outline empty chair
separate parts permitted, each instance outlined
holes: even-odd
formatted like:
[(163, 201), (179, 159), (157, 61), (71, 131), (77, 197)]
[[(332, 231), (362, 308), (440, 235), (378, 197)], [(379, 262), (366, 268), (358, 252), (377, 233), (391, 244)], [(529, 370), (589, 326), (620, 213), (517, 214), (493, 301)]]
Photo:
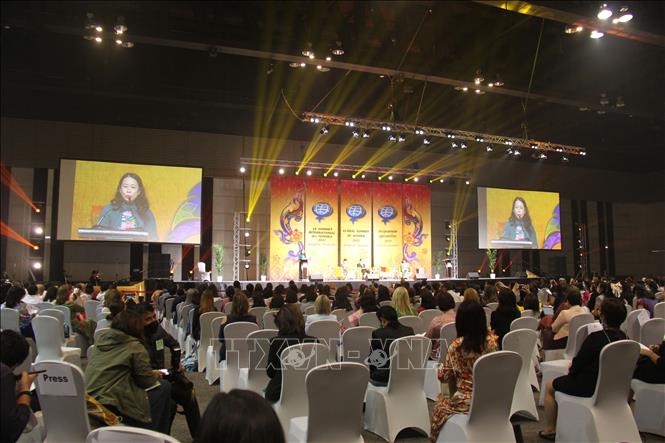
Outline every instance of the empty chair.
[(344, 331), (342, 335), (342, 360), (346, 362), (352, 362), (364, 364), (367, 364), (366, 361), (371, 351), (371, 338), (374, 328), (367, 326), (357, 326), (359, 327), (350, 328)]
[(369, 326), (375, 329), (377, 329), (381, 327), (380, 323), (377, 316), (375, 312), (363, 313), (359, 318), (358, 325), (361, 326)]
[(197, 351), (198, 372), (205, 372), (208, 363), (207, 356), (208, 347), (212, 344), (212, 340), (217, 340), (217, 336), (212, 335), (213, 332), (210, 326), (212, 322), (215, 318), (223, 318), (225, 314), (218, 312), (206, 312), (200, 316), (199, 320), (200, 324), (200, 340)]
[(57, 319), (59, 323), (62, 337), (64, 341), (65, 333), (65, 321), (63, 312), (61, 310), (53, 309), (46, 309), (44, 310), (40, 310), (37, 316), (49, 316)]
[(54, 303), (48, 302), (40, 302), (42, 303), (38, 303), (37, 307), (38, 305), (39, 310), (45, 309), (49, 309), (53, 307), (54, 305)]
[(49, 309), (55, 309), (60, 311), (63, 315), (64, 320), (64, 324), (68, 331), (73, 335), (73, 332), (71, 324), (71, 313), (70, 308), (64, 305), (52, 305), (54, 306)]
[(247, 371), (241, 370), (241, 378), (240, 385), (245, 389), (250, 390), (262, 395), (268, 383), (269, 379), (266, 372), (271, 339), (277, 336), (278, 331), (275, 329), (264, 329), (255, 331), (250, 333), (247, 338), (249, 353), (249, 362)]
[(220, 391), (227, 392), (238, 387), (238, 383), (240, 375), (240, 369), (244, 369), (248, 368), (249, 362), (249, 350), (247, 338), (250, 333), (258, 330), (258, 325), (251, 322), (236, 322), (224, 326), (224, 338), (226, 353), (226, 359), (221, 363), (220, 378)]
[(339, 324), (337, 321), (331, 320), (319, 320), (310, 324), (308, 330), (308, 335), (318, 338), (319, 343), (325, 344), (328, 348), (331, 361), (337, 361), (338, 347), (340, 343)]
[(455, 414), (447, 420), (439, 433), (437, 442), (516, 442), (510, 419), (513, 394), (519, 375), (522, 363), (519, 354), (511, 351), (497, 351), (479, 357), (474, 364), (473, 371), (473, 391), (470, 409), (468, 414)]
[(425, 393), (427, 398), (435, 401), (441, 393), (441, 383), (438, 378), (437, 369), (439, 364), (443, 363), (450, 344), (457, 336), (456, 326), (455, 323), (447, 323), (442, 326), (440, 333), (440, 340), (438, 360), (428, 360), (424, 384)]
[(344, 309), (340, 308), (338, 309), (334, 309), (331, 313), (331, 314), (336, 316), (338, 322), (339, 322), (343, 321), (346, 317), (347, 315), (347, 311)]
[(658, 318), (665, 319), (665, 302), (659, 302), (654, 306), (653, 311), (653, 318)]
[(598, 442), (611, 441), (640, 443), (641, 439), (631, 410), (627, 401), (632, 376), (639, 353), (639, 344), (630, 340), (621, 340), (606, 345), (600, 353), (598, 378), (593, 396), (589, 398), (572, 396), (559, 392), (554, 393), (558, 406), (556, 435), (557, 442)]
[(263, 318), (263, 328), (266, 329), (278, 329), (275, 322), (275, 317), (276, 311), (268, 311), (264, 313)]
[(530, 368), (533, 368), (531, 357), (536, 346), (537, 334), (535, 331), (526, 329), (520, 329), (510, 332), (504, 336), (502, 344), (502, 349), (506, 351), (513, 351), (520, 355), (521, 359), (521, 367), (514, 391), (510, 415), (511, 417), (515, 414), (529, 419), (538, 421), (539, 417), (534, 397), (532, 392), (530, 380)]
[(665, 319), (661, 318), (652, 318), (641, 325), (640, 330), (640, 337), (639, 342), (646, 346), (660, 344), (664, 340), (665, 332)]
[(328, 363), (328, 349), (325, 345), (318, 343), (302, 343), (286, 347), (280, 354), (281, 366), (281, 388), (280, 399), (274, 404), (274, 408), (281, 422), (283, 429), (288, 430), (291, 418), (306, 416), (308, 412), (308, 400), (305, 379), (309, 370), (322, 364)]
[(209, 384), (210, 385), (218, 379), (220, 374), (218, 362), (219, 362), (219, 355), (221, 344), (221, 342), (218, 337), (221, 325), (226, 321), (226, 317), (222, 314), (221, 316), (215, 317), (212, 320), (209, 326), (210, 342), (206, 349), (206, 360), (205, 377)]
[(97, 307), (102, 304), (101, 303), (100, 301), (96, 300), (88, 300), (84, 301), (84, 307), (85, 311), (86, 319), (92, 320), (96, 320), (97, 318)]
[(663, 405), (665, 405), (665, 384), (660, 384), (646, 383), (640, 380), (632, 379), (631, 388), (635, 394), (635, 401), (633, 413), (638, 428), (640, 432), (646, 432), (659, 435), (665, 437), (665, 414), (663, 414)]
[(0, 329), (5, 330), (13, 330), (20, 333), (19, 320), (19, 314), (18, 310), (7, 308), (2, 308), (0, 311)]
[(64, 342), (61, 325), (58, 319), (45, 315), (39, 315), (32, 319), (32, 326), (34, 331), (38, 353), (35, 362), (66, 360), (80, 366), (80, 362), (81, 348), (76, 348), (63, 346)]
[[(86, 388), (83, 372), (76, 366), (68, 362), (56, 361), (42, 361), (34, 364), (34, 370), (46, 370), (46, 372), (35, 379), (37, 391), (47, 433), (47, 441), (81, 443), (85, 442), (90, 429), (85, 398)], [(52, 320), (48, 317), (44, 317), (45, 320)]]
[(264, 329), (263, 318), (264, 314), (268, 311), (268, 308), (264, 306), (265, 307), (254, 307), (250, 309), (249, 308), (248, 315), (254, 316), (260, 329)]
[(418, 316), (406, 315), (408, 316), (403, 316), (398, 319), (399, 323), (405, 326), (411, 327), (414, 331), (415, 334), (420, 334), (425, 332), (422, 319)]
[(85, 441), (87, 443), (180, 443), (178, 440), (168, 435), (153, 431), (140, 428), (125, 426), (111, 426), (97, 429), (89, 433)]
[(291, 418), (288, 434), (288, 442), (352, 442), (363, 443), (362, 428), (363, 399), (369, 379), (369, 369), (360, 363), (344, 362), (326, 364), (313, 368), (307, 373), (305, 382), (308, 401), (308, 416)]
[(510, 332), (519, 329), (527, 329), (531, 330), (536, 331), (538, 327), (538, 320), (533, 317), (521, 317), (512, 321), (510, 327)]
[(490, 302), (492, 303), (488, 303), (487, 306), (492, 312), (496, 310), (498, 307), (498, 302)]
[(391, 360), (388, 385), (384, 387), (379, 387), (369, 384), (366, 396), (366, 406), (364, 418), (364, 429), (374, 433), (386, 440), (392, 442), (400, 431), (407, 428), (415, 428), (429, 435), (430, 425), (430, 416), (423, 386), (424, 382), (426, 363), (432, 345), (428, 338), (420, 336), (401, 337), (393, 341), (390, 346), (389, 352)]
[(628, 338), (639, 342), (640, 336), (640, 324), (638, 318), (643, 312), (648, 314), (648, 311), (644, 309), (633, 309), (627, 316), (625, 323), (626, 327), (625, 332)]

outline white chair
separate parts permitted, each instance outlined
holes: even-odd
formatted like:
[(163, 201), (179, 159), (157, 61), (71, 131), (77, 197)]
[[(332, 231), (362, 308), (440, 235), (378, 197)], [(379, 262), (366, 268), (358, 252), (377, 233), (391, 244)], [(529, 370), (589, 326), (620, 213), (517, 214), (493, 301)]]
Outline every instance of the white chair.
[(228, 392), (238, 387), (240, 374), (240, 370), (248, 368), (249, 364), (249, 350), (247, 338), (250, 333), (258, 330), (258, 325), (251, 322), (236, 322), (224, 326), (224, 337), (226, 352), (226, 359), (222, 362), (220, 372), (220, 388), (221, 392)]
[(100, 301), (96, 300), (86, 300), (84, 303), (85, 314), (87, 319), (95, 321), (97, 320), (97, 307), (102, 304), (101, 303)]
[(483, 307), (485, 314), (486, 320), (486, 324), (489, 328), (491, 324), (491, 314), (493, 311), (489, 308), (486, 306), (484, 307)]
[(262, 321), (263, 323), (263, 328), (266, 329), (278, 329), (276, 325), (275, 319), (276, 311), (268, 311), (264, 313)]
[(193, 308), (187, 311), (187, 315), (188, 319), (185, 325), (185, 346), (183, 356), (186, 357), (191, 357), (196, 349), (196, 341), (193, 336), (192, 333), (194, 321), (194, 316), (197, 311)]
[(424, 331), (428, 330), (433, 319), (437, 317), (443, 313), (438, 309), (428, 309), (420, 312), (419, 316), (422, 320)]
[(380, 323), (377, 316), (375, 312), (363, 313), (359, 318), (358, 325), (361, 326), (368, 326), (377, 329), (381, 327)]
[(665, 302), (659, 302), (654, 306), (653, 311), (653, 318), (658, 318), (665, 319)]
[(488, 307), (492, 312), (495, 311), (498, 307), (498, 302), (493, 302), (489, 303), (485, 306)]
[(641, 443), (641, 439), (632, 413), (627, 401), (632, 376), (639, 353), (639, 344), (630, 340), (621, 340), (606, 345), (600, 353), (599, 372), (594, 394), (591, 398), (576, 397), (556, 392), (555, 397), (558, 407), (556, 442), (604, 442), (608, 441)]
[(273, 406), (283, 428), (288, 430), (291, 418), (306, 416), (308, 412), (308, 400), (305, 381), (308, 371), (315, 367), (329, 362), (328, 348), (324, 345), (319, 343), (303, 343), (290, 346), (282, 350), (280, 357), (282, 370), (281, 374), (282, 378), (280, 399)]
[(200, 336), (199, 345), (197, 350), (198, 372), (205, 372), (208, 363), (207, 356), (208, 347), (212, 344), (212, 340), (217, 340), (218, 336), (212, 336), (211, 322), (216, 318), (223, 318), (225, 314), (218, 312), (206, 312), (200, 316), (199, 320), (200, 324)]
[(173, 336), (173, 321), (172, 323), (173, 314), (172, 309), (175, 298), (172, 297), (166, 300), (164, 304), (164, 316), (163, 327), (169, 334)]
[[(540, 392), (545, 394), (547, 383), (560, 376), (566, 375), (574, 357), (581, 346), (581, 343), (577, 344), (577, 336), (586, 338), (588, 329), (588, 324), (595, 323), (591, 314), (579, 314), (572, 318), (569, 325), (569, 334), (566, 348), (564, 354), (564, 358), (555, 360), (545, 361), (541, 363), (541, 383)], [(544, 406), (544, 401), (545, 395), (540, 395), (539, 400), (539, 406)], [(587, 319), (578, 317), (582, 316), (591, 316), (591, 321), (584, 323)]]
[(219, 378), (220, 368), (218, 364), (219, 360), (219, 355), (221, 344), (219, 338), (219, 331), (222, 324), (226, 321), (226, 317), (222, 314), (221, 316), (213, 318), (209, 326), (210, 345), (207, 346), (206, 353), (206, 362), (205, 377), (210, 386)]
[(421, 334), (425, 332), (422, 319), (417, 316), (408, 315), (410, 316), (403, 316), (398, 319), (399, 323), (404, 326), (411, 327), (414, 331), (415, 334)]
[(363, 399), (369, 378), (369, 369), (360, 363), (345, 362), (325, 364), (314, 368), (307, 373), (305, 381), (309, 407), (307, 416), (291, 418), (287, 441), (292, 442), (350, 442), (363, 443), (362, 428)]
[(197, 276), (199, 281), (211, 281), (211, 271), (206, 271), (206, 266), (205, 262), (198, 262), (197, 265)]
[(233, 303), (231, 302), (229, 302), (225, 304), (223, 308), (223, 312), (227, 315), (229, 315), (231, 312)]
[(366, 364), (366, 361), (371, 351), (371, 339), (373, 328), (366, 326), (357, 326), (359, 327), (350, 328), (344, 331), (342, 335), (342, 360), (345, 362), (352, 362)]
[(383, 300), (385, 301), (381, 301), (379, 304), (380, 307), (387, 306), (392, 306), (392, 301), (388, 300)]
[[(35, 381), (37, 391), (47, 433), (47, 442), (64, 442), (81, 443), (85, 442), (90, 429), (85, 398), (86, 386), (83, 372), (76, 366), (67, 362), (45, 360), (34, 364), (34, 370), (46, 370), (47, 372), (38, 376)], [(53, 377), (58, 377), (57, 382), (46, 379), (49, 375)], [(49, 316), (42, 319), (50, 320)]]
[(635, 309), (628, 314), (625, 321), (625, 332), (628, 338), (632, 340), (639, 341), (640, 337), (640, 324), (638, 318), (642, 312), (649, 312), (642, 308), (640, 309)]
[(65, 338), (65, 330), (64, 326), (65, 326), (64, 314), (60, 310), (54, 309), (45, 309), (38, 312), (37, 316), (49, 316), (57, 319), (61, 328), (63, 341)]
[(338, 360), (338, 349), (340, 342), (340, 334), (339, 332), (340, 326), (338, 322), (333, 320), (320, 320), (311, 323), (308, 329), (308, 335), (318, 338), (320, 343), (324, 344), (328, 347), (330, 356), (333, 362), (334, 361)]
[(341, 322), (347, 315), (347, 311), (344, 309), (339, 308), (341, 309), (336, 309), (331, 312), (331, 314), (336, 316), (338, 322)]
[(312, 305), (313, 306), (308, 306), (303, 313), (305, 315), (312, 315), (316, 313), (316, 307)]
[(519, 375), (522, 363), (519, 354), (509, 351), (497, 351), (479, 357), (474, 364), (473, 371), (473, 391), (470, 409), (468, 414), (455, 414), (446, 421), (437, 438), (437, 442), (516, 442), (510, 419), (513, 394)]
[(49, 309), (55, 309), (60, 311), (63, 315), (64, 320), (64, 324), (67, 328), (72, 336), (74, 335), (71, 324), (71, 312), (70, 308), (64, 305), (52, 305), (54, 306)]
[(424, 383), (424, 390), (428, 399), (436, 401), (441, 393), (441, 383), (438, 378), (438, 366), (444, 362), (449, 346), (457, 336), (457, 333), (455, 323), (451, 322), (443, 325), (440, 331), (439, 348), (438, 360), (428, 360)]
[(390, 365), (388, 386), (379, 388), (369, 383), (366, 395), (366, 406), (364, 418), (364, 429), (376, 434), (388, 441), (393, 442), (400, 431), (407, 428), (416, 428), (428, 435), (430, 430), (430, 416), (423, 386), (424, 382), (426, 363), (432, 345), (428, 338), (420, 336), (410, 336), (397, 339), (391, 343), (389, 351)]
[[(527, 329), (537, 331), (538, 325), (538, 320), (533, 317), (527, 316), (518, 318), (512, 321), (510, 327), (510, 331), (521, 329)], [(538, 345), (534, 349), (532, 357), (532, 364), (529, 368), (529, 379), (532, 387), (533, 387), (538, 391), (541, 389), (537, 379), (536, 368), (540, 368), (540, 364), (538, 360)]]
[(75, 364), (80, 367), (81, 348), (67, 347), (63, 346), (64, 340), (60, 321), (56, 318), (45, 315), (38, 315), (32, 319), (32, 325), (35, 336), (38, 353), (35, 362), (38, 363), (42, 361), (68, 361)]
[(249, 351), (249, 362), (247, 371), (241, 369), (241, 376), (240, 385), (245, 389), (250, 390), (262, 395), (269, 381), (267, 374), (268, 357), (271, 339), (277, 336), (278, 331), (274, 329), (262, 329), (250, 333), (247, 338)]
[(20, 333), (19, 320), (19, 312), (16, 310), (8, 308), (2, 308), (0, 311), (0, 329), (5, 330), (12, 330)]
[(663, 412), (663, 405), (665, 405), (665, 384), (655, 384), (647, 383), (633, 378), (631, 382), (631, 387), (635, 394), (635, 401), (633, 413), (638, 428), (640, 432), (646, 432), (659, 435), (665, 437), (665, 415)]
[(569, 335), (565, 350), (558, 349), (550, 350), (544, 350), (544, 361), (546, 362), (554, 360), (563, 359), (571, 360), (574, 355), (575, 343), (575, 334), (579, 326), (590, 323), (595, 322), (593, 315), (586, 313), (581, 313), (572, 317), (569, 322)]
[(522, 361), (518, 379), (514, 391), (513, 401), (511, 407), (510, 416), (517, 414), (521, 417), (536, 421), (540, 420), (530, 382), (530, 369), (533, 369), (531, 362), (533, 351), (536, 347), (537, 335), (536, 331), (525, 329), (518, 329), (505, 335), (502, 342), (502, 349), (506, 351), (513, 351), (520, 355)]
[(186, 344), (187, 332), (188, 325), (192, 323), (190, 323), (190, 313), (196, 306), (192, 304), (181, 306), (178, 315), (178, 320), (177, 339), (181, 349), (187, 350)]
[(664, 340), (665, 332), (665, 319), (661, 318), (652, 318), (641, 325), (640, 330), (640, 337), (639, 342), (646, 346), (660, 344)]
[(264, 329), (263, 318), (264, 314), (268, 311), (268, 307), (254, 307), (250, 309), (249, 308), (248, 315), (252, 315), (255, 316), (258, 325), (260, 329)]
[(154, 431), (140, 428), (125, 426), (111, 426), (97, 429), (89, 433), (85, 441), (87, 443), (181, 443), (176, 438)]
[(535, 314), (533, 310), (529, 309), (525, 309), (525, 310), (521, 312), (521, 317), (531, 317), (535, 318)]
[(40, 302), (42, 303), (38, 303), (37, 307), (38, 305), (39, 310), (45, 309), (49, 309), (53, 307), (54, 305), (54, 303), (48, 302)]

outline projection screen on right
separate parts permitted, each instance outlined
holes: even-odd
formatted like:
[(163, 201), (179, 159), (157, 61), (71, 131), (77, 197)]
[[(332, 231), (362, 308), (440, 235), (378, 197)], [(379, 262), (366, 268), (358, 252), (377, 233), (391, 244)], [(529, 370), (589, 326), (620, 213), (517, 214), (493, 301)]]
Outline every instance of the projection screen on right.
[(490, 188), (478, 187), (478, 233), (479, 249), (531, 249), (558, 250), (562, 249), (559, 194), (554, 192)]

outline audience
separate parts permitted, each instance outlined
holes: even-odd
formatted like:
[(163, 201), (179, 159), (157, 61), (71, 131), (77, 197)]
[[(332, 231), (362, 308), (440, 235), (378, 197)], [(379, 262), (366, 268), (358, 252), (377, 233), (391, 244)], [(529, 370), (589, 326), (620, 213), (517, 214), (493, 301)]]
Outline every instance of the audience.
[[(446, 421), (453, 415), (457, 413), (469, 413), (473, 389), (473, 366), (476, 360), (484, 354), (498, 350), (498, 339), (494, 333), (488, 331), (486, 323), (485, 311), (480, 304), (470, 300), (466, 300), (461, 303), (457, 311), (456, 320), (457, 337), (451, 344), (448, 350), (443, 364), (439, 366), (437, 375), (441, 382), (447, 382), (449, 386), (449, 392), (454, 393), (449, 397), (440, 396), (432, 410), (431, 433), (431, 441), (436, 441), (439, 433)], [(501, 300), (501, 292), (498, 299)]]
[(302, 298), (300, 304), (300, 309), (304, 314), (309, 306), (313, 306), (316, 300), (317, 296), (316, 286), (312, 285), (305, 290), (305, 297)]
[(226, 358), (226, 345), (224, 337), (224, 328), (228, 325), (237, 322), (244, 322), (257, 323), (256, 316), (248, 314), (249, 308), (249, 303), (247, 298), (243, 292), (238, 292), (234, 297), (231, 312), (227, 317), (226, 322), (221, 325), (219, 332), (219, 339), (221, 343), (220, 348), (220, 361), (224, 361)]
[(360, 298), (359, 303), (360, 307), (353, 313), (347, 317), (348, 322), (350, 326), (358, 326), (360, 317), (364, 314), (373, 312), (377, 312), (378, 308), (374, 295), (371, 289), (366, 289), (362, 296)]
[(421, 305), (417, 308), (417, 312), (419, 313), (425, 310), (432, 309), (437, 309), (437, 303), (434, 297), (431, 292), (427, 289), (423, 289), (420, 294), (421, 300)]
[[(435, 360), (439, 357), (440, 341), (440, 336), (441, 328), (446, 324), (451, 323), (455, 323), (456, 319), (455, 306), (455, 302), (452, 296), (447, 292), (439, 292), (437, 296), (438, 309), (442, 311), (442, 313), (433, 319), (425, 335), (432, 340), (432, 347), (430, 357), (431, 359)], [(441, 352), (446, 352), (447, 350), (442, 349)]]
[(570, 307), (561, 311), (554, 321), (551, 326), (551, 334), (547, 328), (543, 332), (543, 349), (565, 349), (569, 334), (569, 321), (575, 316), (587, 312), (581, 305), (581, 295), (579, 290), (575, 287), (570, 286), (567, 291), (567, 296), (566, 300)]
[(192, 320), (192, 336), (196, 341), (200, 340), (200, 316), (208, 312), (215, 312), (214, 300), (216, 291), (213, 290), (214, 285), (209, 285), (202, 293), (198, 306), (195, 310)]
[(521, 317), (521, 314), (516, 305), (516, 298), (514, 294), (510, 289), (503, 288), (499, 291), (498, 298), (498, 306), (496, 310), (491, 313), (491, 328), (498, 338), (498, 346), (501, 350), (502, 339), (510, 330), (510, 326), (513, 320)]
[(332, 308), (333, 310), (338, 309), (344, 309), (347, 313), (353, 309), (349, 300), (349, 292), (347, 286), (342, 286), (335, 292), (333, 304)]
[(414, 330), (410, 327), (399, 324), (397, 312), (392, 306), (381, 306), (376, 313), (379, 320), (381, 327), (372, 331), (370, 362), (369, 366), (370, 372), (370, 383), (377, 386), (385, 386), (388, 384), (390, 371), (390, 345), (396, 339), (403, 337), (414, 335)]
[(640, 380), (647, 383), (660, 384), (665, 384), (665, 340), (658, 345), (651, 345), (647, 348), (641, 348), (640, 355), (633, 378)]
[(315, 314), (308, 315), (306, 319), (305, 326), (305, 331), (308, 332), (309, 327), (316, 321), (328, 320), (337, 321), (337, 317), (331, 314), (331, 304), (329, 298), (325, 295), (319, 295), (316, 299), (314, 304), (315, 310)]
[(394, 290), (392, 297), (392, 302), (393, 306), (397, 313), (398, 317), (406, 316), (411, 315), (417, 315), (416, 311), (413, 307), (409, 298), (409, 293), (407, 289), (403, 287), (399, 287)]
[[(70, 287), (67, 285), (63, 285), (59, 287), (55, 302), (56, 305), (63, 305), (69, 308), (70, 316), (70, 322), (73, 332), (80, 334), (88, 346), (94, 343), (94, 332), (96, 328), (96, 322), (92, 319), (85, 319), (85, 309), (78, 303), (70, 298)], [(75, 293), (72, 297), (79, 297)]]
[(476, 290), (477, 289), (471, 288), (467, 288), (464, 292), (463, 296), (463, 300), (465, 301), (467, 300), (471, 300), (479, 304), (481, 304), (480, 296)]
[(280, 294), (275, 293), (272, 297), (270, 301), (270, 310), (278, 310), (285, 304), (284, 297)]
[(4, 302), (1, 306), (2, 309), (12, 309), (19, 312), (19, 326), (21, 333), (24, 337), (28, 337), (34, 339), (34, 333), (31, 322), (32, 317), (28, 310), (27, 305), (21, 301), (25, 293), (22, 287), (14, 286), (9, 287), (6, 293)]

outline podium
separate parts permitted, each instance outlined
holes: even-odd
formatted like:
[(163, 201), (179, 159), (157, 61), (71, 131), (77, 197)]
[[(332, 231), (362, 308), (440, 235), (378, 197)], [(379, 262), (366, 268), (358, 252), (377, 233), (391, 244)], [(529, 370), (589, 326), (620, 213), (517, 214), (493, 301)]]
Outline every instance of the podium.
[(117, 230), (102, 228), (80, 228), (77, 230), (79, 238), (90, 240), (116, 240), (138, 242), (147, 242), (149, 237), (149, 233), (145, 231), (127, 230)]
[(307, 265), (308, 261), (306, 258), (304, 259), (299, 259), (299, 278), (301, 281), (307, 279), (308, 273)]
[(519, 240), (491, 240), (492, 247), (495, 249), (533, 249), (533, 242), (529, 241)]

